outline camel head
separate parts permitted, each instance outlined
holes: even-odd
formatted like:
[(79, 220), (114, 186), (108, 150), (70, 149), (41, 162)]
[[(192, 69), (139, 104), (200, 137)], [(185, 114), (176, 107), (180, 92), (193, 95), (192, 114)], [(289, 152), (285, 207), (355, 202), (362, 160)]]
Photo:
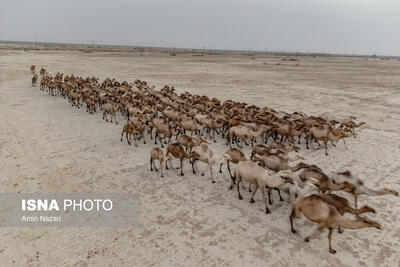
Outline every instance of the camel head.
[(392, 194), (396, 196), (399, 196), (399, 193), (396, 191), (391, 189), (385, 188), (385, 191), (389, 193), (390, 194)]
[(360, 209), (364, 212), (370, 212), (375, 214), (376, 213), (375, 209), (367, 205), (364, 206)]
[(374, 227), (378, 229), (381, 229), (381, 224), (377, 222), (372, 220), (365, 217), (360, 217), (355, 221), (360, 222), (362, 222), (366, 224), (368, 228), (369, 227)]

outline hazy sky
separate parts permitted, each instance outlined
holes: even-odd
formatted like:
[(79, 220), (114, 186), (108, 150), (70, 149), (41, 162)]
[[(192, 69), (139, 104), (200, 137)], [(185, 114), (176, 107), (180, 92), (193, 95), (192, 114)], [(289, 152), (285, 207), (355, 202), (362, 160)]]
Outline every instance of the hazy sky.
[(35, 36), (38, 41), (75, 43), (92, 43), (108, 44), (137, 45), (179, 47), (210, 48), (281, 51), (317, 52), (400, 55), (400, 0), (224, 0), (146, 0), (140, 1), (114, 0), (0, 0), (0, 40), (33, 41)]

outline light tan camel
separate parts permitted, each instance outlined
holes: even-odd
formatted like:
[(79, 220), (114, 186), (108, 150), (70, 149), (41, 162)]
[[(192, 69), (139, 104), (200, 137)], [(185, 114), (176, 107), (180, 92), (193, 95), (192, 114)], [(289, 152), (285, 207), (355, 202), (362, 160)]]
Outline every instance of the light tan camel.
[(162, 166), (164, 161), (167, 161), (171, 159), (171, 156), (165, 157), (162, 149), (158, 147), (154, 147), (151, 149), (150, 156), (150, 161), (151, 171), (153, 171), (153, 165), (156, 172), (158, 172), (158, 170), (154, 161), (157, 160), (160, 162), (160, 168), (161, 178), (164, 177), (163, 174), (163, 168)]
[[(268, 187), (269, 193), (272, 188), (278, 188), (283, 185), (287, 183), (293, 183), (293, 179), (284, 177), (276, 178), (271, 177), (265, 169), (259, 166), (255, 163), (251, 161), (245, 161), (238, 163), (235, 169), (236, 186), (238, 193), (238, 197), (240, 200), (244, 198), (240, 195), (239, 184), (242, 179), (243, 180), (255, 185), (255, 189), (253, 190), (251, 198), (250, 203), (254, 203), (254, 196), (258, 189), (260, 188), (262, 195), (266, 208), (266, 213), (269, 214), (270, 212), (267, 202), (265, 192), (265, 187)], [(233, 187), (233, 180), (230, 187), (231, 190)]]
[(316, 139), (318, 141), (323, 141), (325, 150), (325, 154), (328, 155), (327, 148), (328, 141), (337, 142), (341, 139), (342, 139), (349, 136), (348, 135), (341, 131), (340, 133), (333, 132), (330, 128), (331, 127), (325, 127), (321, 128), (317, 127), (312, 127), (308, 130), (307, 135), (307, 149), (309, 148), (308, 143), (309, 145), (309, 142), (312, 137)]
[(261, 162), (264, 167), (270, 170), (277, 172), (280, 170), (285, 170), (290, 169), (288, 170), (296, 171), (298, 168), (296, 164), (296, 166), (292, 166), (288, 163), (293, 162), (299, 160), (304, 160), (304, 157), (301, 156), (297, 154), (293, 156), (284, 158), (280, 155), (279, 156), (271, 154), (272, 155), (265, 155), (261, 156), (255, 155), (254, 154), (253, 161), (257, 161)]
[(239, 146), (238, 140), (236, 139), (240, 139), (244, 142), (250, 138), (251, 138), (252, 146), (255, 138), (261, 135), (270, 128), (264, 125), (260, 125), (259, 129), (255, 131), (243, 125), (238, 125), (236, 126), (232, 126), (228, 131), (228, 142), (231, 149), (232, 147), (231, 142), (235, 141), (238, 147), (242, 147), (242, 145)]
[[(215, 183), (212, 166), (213, 167), (214, 164), (222, 164), (227, 161), (226, 160), (225, 158), (217, 154), (209, 147), (207, 143), (202, 143), (199, 145), (194, 147), (192, 151), (196, 155), (192, 157), (192, 169), (194, 174), (196, 173), (194, 165), (196, 160), (202, 161), (208, 165), (210, 170), (211, 178), (212, 183)], [(200, 175), (204, 176), (204, 172)]]
[[(115, 103), (107, 103), (104, 105), (103, 116), (103, 121), (104, 119), (108, 122), (107, 114), (110, 114), (111, 116), (110, 122), (112, 122), (113, 116), (115, 119), (115, 123), (118, 124), (116, 116), (116, 112), (117, 108)], [(79, 102), (78, 105), (79, 107)]]
[(354, 196), (355, 208), (357, 208), (357, 201), (359, 196), (361, 195), (376, 196), (381, 195), (392, 194), (399, 197), (399, 193), (396, 191), (388, 188), (374, 189), (367, 187), (361, 179), (353, 175), (350, 171), (346, 170), (346, 171), (336, 173), (332, 175), (331, 176), (332, 182), (337, 183), (335, 184), (342, 183), (348, 183), (352, 185), (353, 186), (343, 190), (353, 195)]

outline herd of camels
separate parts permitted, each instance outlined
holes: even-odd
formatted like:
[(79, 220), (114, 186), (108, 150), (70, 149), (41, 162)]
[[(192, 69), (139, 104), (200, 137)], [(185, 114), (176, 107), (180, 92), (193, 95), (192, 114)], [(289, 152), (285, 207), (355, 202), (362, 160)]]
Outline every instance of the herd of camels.
[[(218, 166), (220, 174), (225, 164), (231, 179), (229, 189), (236, 188), (239, 199), (243, 199), (239, 185), (241, 181), (249, 183), (246, 191), (251, 192), (250, 203), (255, 202), (254, 197), (257, 191), (261, 191), (266, 213), (270, 213), (269, 205), (273, 204), (270, 196), (272, 188), (277, 191), (282, 201), (281, 191), (287, 192), (292, 211), (289, 219), (292, 233), (296, 233), (293, 222), (303, 214), (309, 220), (318, 224), (318, 228), (303, 240), (307, 242), (328, 227), (329, 252), (336, 253), (331, 244), (333, 230), (337, 228), (340, 234), (345, 229), (356, 229), (368, 227), (381, 228), (380, 223), (359, 215), (370, 212), (375, 213), (375, 209), (366, 205), (358, 209), (357, 200), (360, 195), (374, 196), (388, 194), (398, 196), (398, 192), (389, 188), (373, 189), (366, 186), (362, 179), (347, 170), (342, 170), (327, 174), (320, 167), (303, 162), (304, 157), (297, 153), (303, 140), (307, 147), (323, 144), (327, 156), (328, 145), (336, 146), (341, 139), (346, 147), (345, 138), (357, 136), (355, 129), (365, 122), (355, 123), (356, 118), (351, 116), (340, 121), (327, 113), (317, 116), (310, 116), (302, 112), (287, 113), (229, 100), (222, 102), (215, 98), (191, 94), (187, 92), (178, 95), (173, 86), (164, 86), (160, 91), (140, 80), (130, 83), (125, 81), (121, 83), (113, 79), (107, 78), (100, 83), (98, 78), (92, 77), (87, 78), (59, 73), (53, 76), (41, 68), (39, 75), (35, 73), (35, 66), (31, 65), (32, 86), (36, 86), (40, 74), (40, 90), (45, 91), (54, 96), (60, 95), (69, 101), (72, 106), (79, 108), (86, 104), (86, 111), (92, 114), (100, 110), (104, 120), (118, 124), (117, 117), (123, 117), (125, 121), (121, 136), (131, 145), (133, 136), (135, 145), (142, 139), (146, 145), (146, 135), (161, 145), (150, 149), (150, 170), (159, 171), (163, 178), (163, 165), (169, 170), (168, 162), (177, 157), (180, 163), (180, 173), (183, 177), (183, 162), (191, 163), (192, 173), (196, 173), (196, 162), (200, 161), (208, 165), (212, 182), (214, 182), (213, 166)], [(211, 143), (217, 142), (216, 135), (230, 148), (222, 155), (214, 152)], [(340, 191), (354, 197), (354, 209), (347, 199), (331, 192)], [(251, 154), (248, 158), (242, 151), (243, 145), (251, 147)], [(352, 221), (343, 215), (347, 212), (356, 216)], [(232, 164), (236, 165), (232, 173), (230, 168)]]

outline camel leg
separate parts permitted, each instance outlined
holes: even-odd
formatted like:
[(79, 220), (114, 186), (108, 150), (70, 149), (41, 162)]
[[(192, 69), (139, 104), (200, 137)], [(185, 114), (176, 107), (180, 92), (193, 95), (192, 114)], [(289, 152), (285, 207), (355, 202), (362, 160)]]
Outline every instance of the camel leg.
[(160, 159), (160, 168), (161, 178), (165, 177), (163, 175), (162, 165), (162, 161)]
[(234, 139), (235, 143), (237, 144), (238, 148), (241, 148), (239, 144), (237, 139)]
[(324, 144), (325, 148), (325, 152), (326, 156), (328, 156), (327, 149), (327, 141), (325, 141)]
[[(235, 177), (231, 177), (231, 184), (229, 188), (229, 190), (232, 190), (235, 183), (236, 183), (235, 178)], [(235, 172), (235, 176), (236, 176), (236, 170)]]
[(231, 175), (230, 165), (229, 161), (227, 161), (227, 168), (231, 177), (232, 179), (233, 177), (232, 173)]
[(297, 231), (294, 229), (293, 224), (293, 219), (296, 218), (295, 213), (295, 207), (293, 207), (290, 217), (290, 221), (291, 229), (292, 233), (296, 233)]
[(196, 159), (192, 159), (192, 163), (191, 161), (192, 165), (192, 168), (193, 174), (196, 174), (195, 167), (194, 168), (195, 160)]
[[(165, 161), (166, 170), (170, 169), (169, 168), (167, 164), (168, 162), (168, 160)], [(168, 152), (166, 155), (167, 158), (168, 154)]]
[(272, 205), (273, 203), (271, 197), (271, 188), (266, 187), (268, 188), (268, 194), (269, 204)]
[(184, 176), (183, 169), (183, 159), (180, 160), (181, 176)]
[(243, 198), (240, 193), (239, 185), (240, 181), (240, 178), (238, 173), (236, 173), (236, 184), (238, 195), (239, 200), (242, 200)]
[(251, 187), (251, 183), (249, 183), (248, 192), (252, 192)]
[(344, 145), (346, 150), (347, 150), (346, 141), (345, 143), (345, 138), (343, 138)]
[(309, 239), (314, 239), (314, 237), (315, 237), (321, 233), (324, 228), (323, 226), (320, 226), (318, 227), (314, 230), (313, 231), (311, 234), (304, 238), (305, 243), (306, 242), (308, 242), (311, 240)]
[(357, 200), (358, 196), (356, 195), (354, 195), (355, 207), (356, 210), (357, 208)]
[(266, 206), (266, 214), (272, 213), (271, 212), (268, 207), (265, 193), (265, 190), (263, 186), (261, 186), (261, 191), (264, 202)]
[(130, 139), (129, 141), (130, 137), (131, 139), (131, 135), (129, 134), (129, 140), (128, 138), (128, 132), (126, 132), (126, 139), (129, 145), (131, 145)]
[(252, 193), (250, 201), (250, 203), (254, 203), (255, 202), (254, 197), (254, 196), (257, 191), (259, 187), (258, 183), (256, 183), (256, 187)]
[[(154, 165), (154, 169), (157, 173), (158, 171), (158, 170), (155, 163), (155, 160), (153, 158), (152, 164)], [(161, 164), (160, 167), (162, 170)]]
[(337, 253), (336, 252), (336, 250), (332, 249), (331, 243), (332, 239), (333, 228), (329, 228), (328, 241), (329, 239), (329, 252), (333, 254)]
[(284, 201), (284, 200), (281, 196), (279, 188), (274, 188), (278, 193), (280, 200), (280, 201)]
[(122, 143), (124, 131), (122, 131), (121, 137), (121, 141)]
[(298, 205), (297, 206), (295, 201), (290, 217), (290, 221), (291, 229), (292, 233), (296, 233), (297, 231), (294, 229), (293, 224), (293, 219), (298, 218), (299, 218), (300, 214), (300, 209)]
[(157, 139), (158, 133), (156, 130), (155, 134), (155, 138), (154, 136), (155, 143), (153, 144), (157, 144)]
[(216, 183), (215, 182), (213, 175), (212, 165), (210, 163), (209, 166), (211, 175), (211, 179), (212, 183)]
[(213, 141), (216, 143), (217, 142), (215, 138), (215, 131), (217, 130), (213, 129)]

